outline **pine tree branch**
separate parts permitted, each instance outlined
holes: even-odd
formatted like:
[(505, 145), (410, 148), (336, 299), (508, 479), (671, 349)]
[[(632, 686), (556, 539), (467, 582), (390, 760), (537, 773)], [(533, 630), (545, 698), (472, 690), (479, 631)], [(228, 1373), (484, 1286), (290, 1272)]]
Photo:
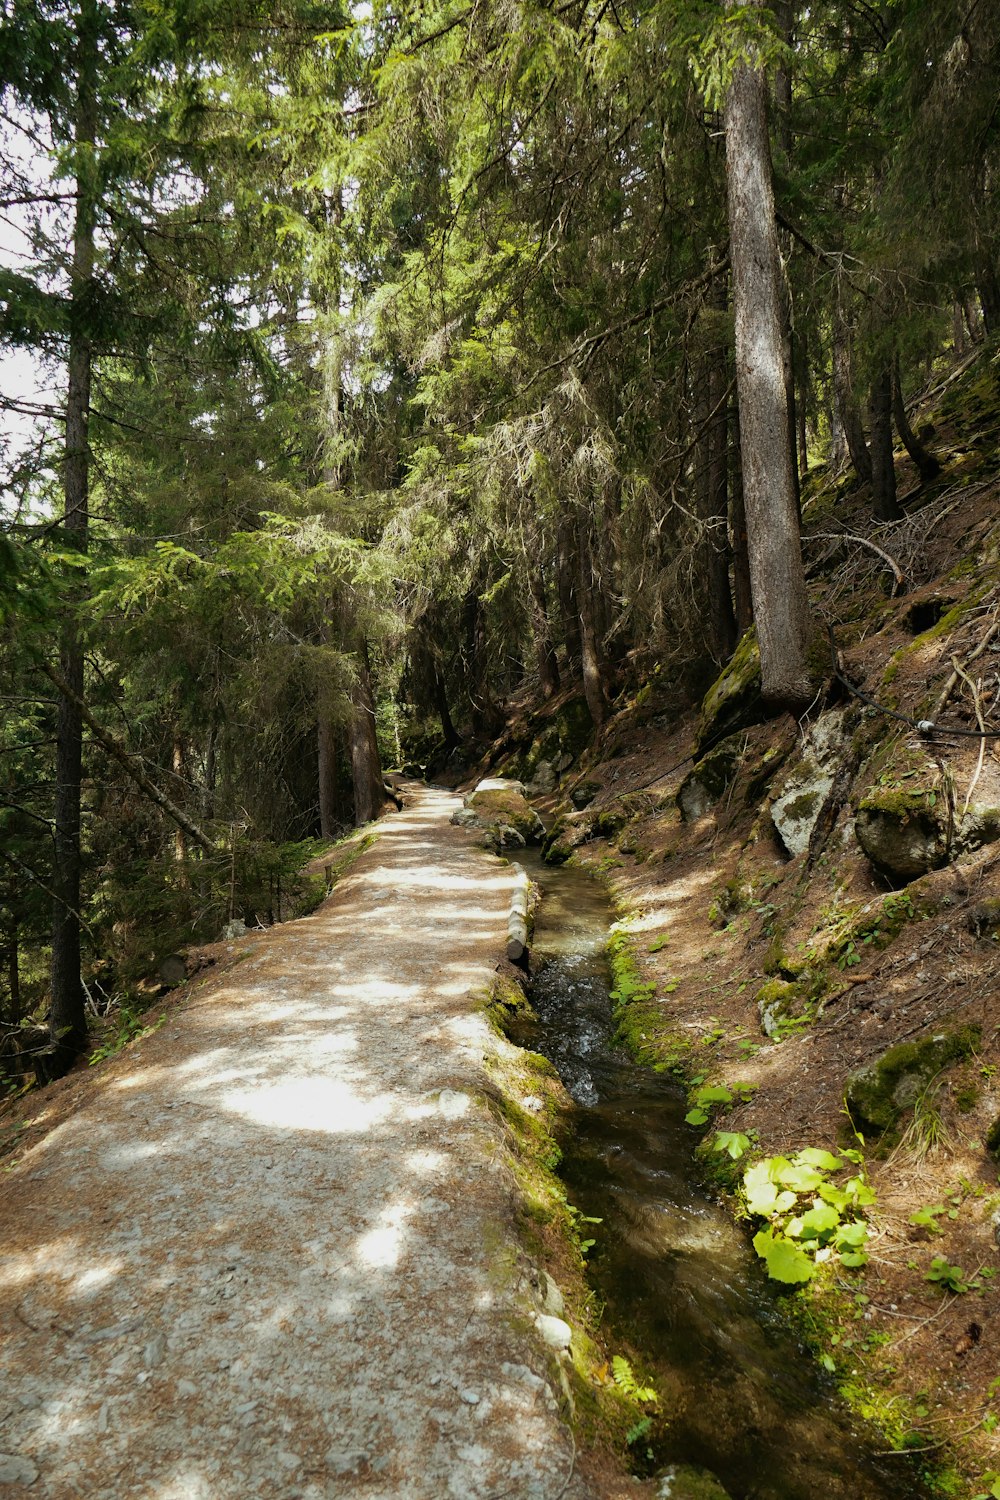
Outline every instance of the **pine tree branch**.
[(76, 708), (98, 742), (109, 756), (117, 761), (140, 789), (157, 806), (191, 839), (209, 854), (217, 853), (216, 846), (205, 832), (180, 808), (155, 785), (142, 769), (135, 757), (128, 752), (119, 740), (98, 723), (85, 702), (55, 668), (43, 664), (41, 669), (57, 688)]

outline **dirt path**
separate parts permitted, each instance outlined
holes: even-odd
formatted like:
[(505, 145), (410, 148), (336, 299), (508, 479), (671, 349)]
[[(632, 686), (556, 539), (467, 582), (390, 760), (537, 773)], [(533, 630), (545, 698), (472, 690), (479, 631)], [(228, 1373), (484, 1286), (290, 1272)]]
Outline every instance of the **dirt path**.
[(0, 1492), (104, 1500), (321, 1500), (354, 1495), (383, 1500), (581, 1500), (591, 1492), (570, 1470), (573, 1444), (557, 1410), (546, 1352), (513, 1326), (526, 1298), (497, 1126), (473, 1095), (483, 1081), (483, 1057), (498, 1045), (469, 997), (485, 988), (503, 937), (510, 874), (472, 847), (469, 833), (448, 825), (457, 799), (419, 789), (321, 911), (260, 938), (244, 961), (171, 1011), (165, 1026), (105, 1069), (99, 1084), (82, 1079), (78, 1107), (4, 1178), (0, 1267)]

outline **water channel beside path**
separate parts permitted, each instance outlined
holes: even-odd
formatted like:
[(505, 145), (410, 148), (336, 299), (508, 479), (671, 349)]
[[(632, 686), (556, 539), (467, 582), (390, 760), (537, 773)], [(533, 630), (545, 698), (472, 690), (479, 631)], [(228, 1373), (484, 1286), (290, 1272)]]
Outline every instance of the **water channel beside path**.
[(692, 1465), (711, 1470), (734, 1500), (911, 1500), (922, 1493), (907, 1458), (878, 1456), (841, 1405), (819, 1367), (801, 1348), (781, 1311), (781, 1294), (769, 1283), (738, 1225), (699, 1185), (684, 1092), (676, 1080), (634, 1063), (614, 1042), (605, 946), (611, 912), (603, 889), (584, 871), (570, 866), (551, 868), (530, 851), (520, 860), (543, 891), (532, 953), (532, 1001), (539, 1020), (515, 1040), (549, 1057), (577, 1107), (561, 1170), (571, 1200), (580, 1211), (603, 1221), (593, 1228), (590, 1280), (605, 1307), (602, 1327), (609, 1347), (617, 1336), (641, 1354), (635, 1373), (652, 1379), (668, 1422), (654, 1453), (658, 1465)]

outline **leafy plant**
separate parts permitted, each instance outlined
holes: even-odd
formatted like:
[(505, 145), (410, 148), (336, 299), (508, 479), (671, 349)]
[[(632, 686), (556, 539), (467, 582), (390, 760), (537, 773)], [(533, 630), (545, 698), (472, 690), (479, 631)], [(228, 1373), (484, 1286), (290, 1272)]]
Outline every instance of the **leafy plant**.
[(932, 1260), (924, 1279), (956, 1295), (965, 1294), (971, 1291), (980, 1289), (981, 1284), (977, 1279), (967, 1280), (964, 1270), (959, 1266), (951, 1263), (943, 1256), (936, 1256)]
[(939, 1217), (947, 1212), (945, 1205), (928, 1205), (920, 1208), (910, 1215), (909, 1223), (927, 1230), (933, 1234), (943, 1234), (943, 1229), (937, 1221)]
[(806, 1148), (789, 1158), (778, 1156), (763, 1159), (749, 1166), (743, 1173), (743, 1191), (748, 1214), (769, 1221), (754, 1237), (753, 1244), (773, 1279), (790, 1284), (803, 1283), (812, 1278), (819, 1262), (836, 1254), (841, 1265), (852, 1268), (866, 1264), (867, 1225), (859, 1213), (874, 1201), (875, 1194), (863, 1177), (855, 1173), (841, 1182), (831, 1181), (831, 1174), (849, 1169), (860, 1153), (849, 1150), (837, 1155), (820, 1148)]
[(743, 1103), (755, 1089), (756, 1085), (738, 1081), (730, 1087), (723, 1085), (702, 1085), (696, 1088), (691, 1096), (691, 1107), (685, 1117), (686, 1124), (699, 1125), (707, 1123), (712, 1109), (720, 1105), (730, 1105), (738, 1098)]
[(647, 952), (652, 955), (660, 951), (668, 945), (670, 939), (668, 935), (661, 935), (655, 939), (649, 946)]
[(612, 1372), (615, 1383), (624, 1393), (634, 1400), (644, 1404), (658, 1402), (658, 1394), (653, 1386), (642, 1382), (637, 1378), (629, 1361), (624, 1356), (615, 1355), (612, 1360)]
[(752, 1143), (749, 1136), (741, 1132), (729, 1132), (719, 1130), (716, 1135), (712, 1150), (724, 1152), (734, 1160), (740, 1159), (750, 1148)]

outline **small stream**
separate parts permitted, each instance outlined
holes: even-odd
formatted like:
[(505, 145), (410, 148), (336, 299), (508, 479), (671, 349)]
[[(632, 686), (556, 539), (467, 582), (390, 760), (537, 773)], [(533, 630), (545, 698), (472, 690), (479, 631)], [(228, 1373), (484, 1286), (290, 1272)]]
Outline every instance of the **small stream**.
[(818, 1366), (800, 1347), (781, 1312), (781, 1298), (728, 1213), (699, 1187), (683, 1091), (674, 1080), (635, 1063), (613, 1043), (608, 969), (603, 950), (612, 913), (599, 884), (579, 868), (546, 866), (530, 851), (519, 858), (543, 892), (532, 953), (532, 999), (538, 1023), (513, 1039), (550, 1057), (578, 1109), (561, 1171), (572, 1203), (603, 1222), (587, 1229), (597, 1241), (589, 1257), (592, 1284), (605, 1305), (602, 1329), (613, 1351), (615, 1336), (638, 1352), (635, 1373), (652, 1378), (668, 1421), (654, 1444), (653, 1466), (688, 1464), (711, 1470), (734, 1500), (912, 1500), (922, 1493), (907, 1459), (875, 1456), (872, 1445), (856, 1429)]

